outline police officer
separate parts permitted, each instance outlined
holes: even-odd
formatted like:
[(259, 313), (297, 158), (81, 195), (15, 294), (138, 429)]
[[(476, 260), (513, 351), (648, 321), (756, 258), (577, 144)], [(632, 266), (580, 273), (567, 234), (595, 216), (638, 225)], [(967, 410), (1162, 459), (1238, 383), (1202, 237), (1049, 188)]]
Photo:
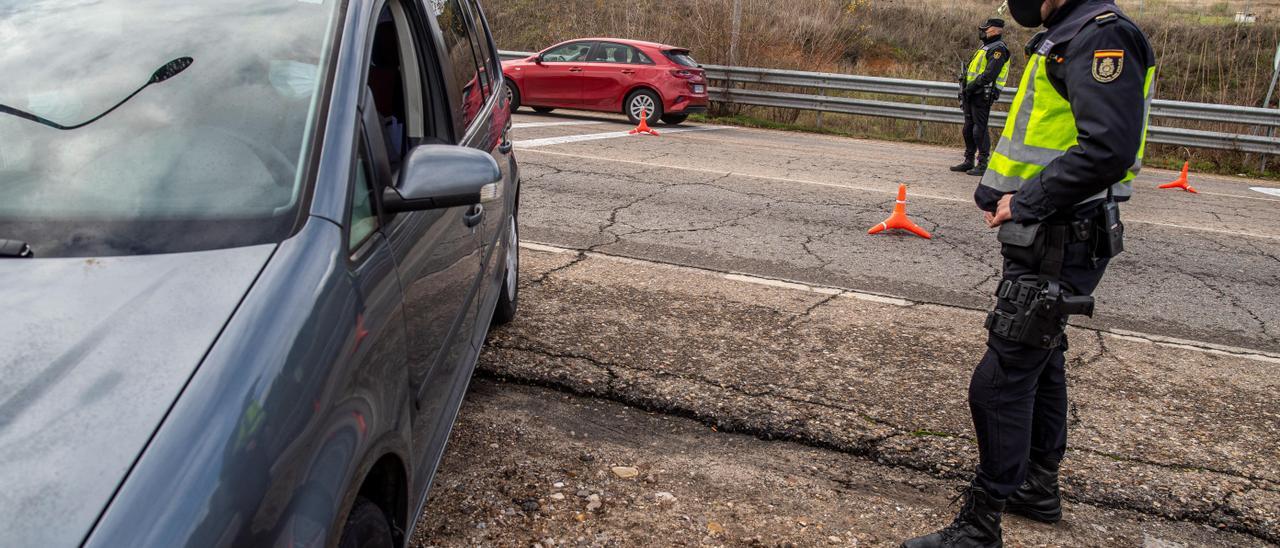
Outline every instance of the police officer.
[(1007, 81), (1010, 68), (1009, 62), (1010, 52), (1002, 38), (1005, 22), (1001, 19), (992, 18), (979, 28), (979, 37), (984, 44), (974, 54), (961, 80), (960, 98), (964, 117), (963, 131), (965, 144), (965, 158), (963, 163), (952, 167), (951, 171), (966, 172), (970, 175), (981, 176), (986, 171), (990, 150), (990, 135), (988, 129), (988, 121), (992, 105), (997, 101)]
[(1142, 31), (1109, 0), (1008, 0), (1012, 18), (1026, 27), (1047, 26), (1028, 45), (1029, 62), (1003, 134), (975, 196), (989, 226), (998, 227), (1005, 267), (996, 308), (988, 317), (988, 349), (970, 381), (969, 402), (979, 447), (979, 465), (975, 479), (963, 492), (964, 504), (953, 523), (936, 533), (907, 541), (905, 547), (1002, 546), (1001, 517), (1005, 511), (1052, 524), (1062, 518), (1057, 473), (1066, 448), (1067, 397), (1065, 371), (1065, 327), (1069, 314), (1092, 314), (1092, 296), (1110, 259), (1124, 249), (1118, 203), (1131, 197), (1131, 183), (1141, 167), (1149, 110), (1154, 92), (1155, 55)]

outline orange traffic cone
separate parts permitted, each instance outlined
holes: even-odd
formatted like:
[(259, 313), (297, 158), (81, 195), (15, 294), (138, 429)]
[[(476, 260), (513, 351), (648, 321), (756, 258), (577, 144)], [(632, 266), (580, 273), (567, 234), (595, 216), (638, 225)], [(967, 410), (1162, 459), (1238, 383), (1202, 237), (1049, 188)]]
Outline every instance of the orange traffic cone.
[(868, 234), (877, 234), (886, 230), (893, 229), (902, 229), (907, 230), (925, 239), (932, 239), (932, 235), (927, 231), (917, 225), (908, 218), (906, 214), (906, 203), (907, 185), (901, 184), (898, 191), (898, 198), (892, 215), (884, 222), (869, 229)]
[(647, 117), (648, 115), (647, 110), (642, 110), (642, 114), (639, 125), (634, 129), (630, 131), (630, 135), (641, 134), (648, 134), (654, 136), (659, 136), (658, 132), (650, 128), (647, 122)]
[(1181, 189), (1191, 193), (1199, 194), (1197, 190), (1189, 185), (1188, 177), (1189, 173), (1189, 162), (1185, 162), (1182, 170), (1181, 175), (1176, 181), (1163, 185), (1159, 186), (1160, 189)]

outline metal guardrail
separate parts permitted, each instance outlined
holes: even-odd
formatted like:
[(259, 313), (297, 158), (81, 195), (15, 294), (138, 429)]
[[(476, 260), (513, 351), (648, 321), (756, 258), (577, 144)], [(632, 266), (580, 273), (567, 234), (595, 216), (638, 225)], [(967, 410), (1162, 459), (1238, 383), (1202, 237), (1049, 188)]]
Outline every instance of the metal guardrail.
[[(706, 65), (705, 69), (709, 80), (723, 83), (708, 90), (712, 100), (732, 104), (783, 108), (954, 124), (963, 124), (963, 113), (958, 107), (926, 104), (923, 99), (956, 99), (959, 89), (958, 83), (914, 80), (788, 70)], [(1280, 127), (1280, 110), (1240, 106), (1161, 100), (1154, 100), (1151, 113), (1153, 118), (1228, 123), (1259, 127), (1254, 134), (1225, 133), (1154, 125), (1149, 130), (1148, 141), (1152, 143), (1268, 154), (1280, 154), (1280, 138), (1264, 136), (1269, 130)], [(860, 93), (907, 96), (922, 99), (917, 102), (902, 102), (834, 96), (830, 92)], [(746, 89), (747, 84), (799, 88), (799, 92)], [(992, 111), (991, 126), (1003, 127), (1008, 113), (1001, 111)], [(504, 51), (499, 54), (505, 59), (525, 58), (533, 53)], [(999, 102), (1008, 104), (1017, 91), (1009, 88)]]

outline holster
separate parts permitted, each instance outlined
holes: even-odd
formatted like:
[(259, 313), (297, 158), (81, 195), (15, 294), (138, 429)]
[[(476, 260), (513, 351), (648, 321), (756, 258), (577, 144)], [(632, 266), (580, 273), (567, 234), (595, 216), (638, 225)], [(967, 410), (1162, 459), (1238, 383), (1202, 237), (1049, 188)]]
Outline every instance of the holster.
[(1092, 296), (1072, 296), (1062, 286), (1060, 277), (1065, 257), (1066, 244), (1073, 240), (1091, 241), (1095, 236), (1093, 230), (1094, 220), (1067, 223), (1046, 223), (1027, 225), (1012, 222), (1002, 225), (998, 238), (1002, 245), (1002, 253), (1008, 259), (1038, 271), (1038, 274), (1022, 276), (1015, 280), (1003, 280), (997, 295), (1000, 302), (987, 318), (986, 327), (994, 335), (1014, 342), (1045, 349), (1054, 349), (1062, 345), (1069, 315), (1093, 316), (1095, 302)]

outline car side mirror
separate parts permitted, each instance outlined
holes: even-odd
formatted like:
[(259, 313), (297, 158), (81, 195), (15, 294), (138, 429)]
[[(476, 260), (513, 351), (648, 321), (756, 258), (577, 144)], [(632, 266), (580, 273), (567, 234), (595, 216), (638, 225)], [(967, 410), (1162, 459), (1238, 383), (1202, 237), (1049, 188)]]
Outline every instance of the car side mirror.
[(383, 209), (390, 213), (431, 210), (479, 204), (485, 195), (497, 193), (496, 185), (502, 180), (502, 173), (495, 159), (488, 153), (467, 147), (448, 145), (419, 145), (411, 150), (401, 168), (396, 188), (386, 188), (383, 194)]
[(545, 59), (544, 60), (544, 55), (540, 53), (535, 56), (534, 60), (536, 64), (540, 65), (544, 63)]

